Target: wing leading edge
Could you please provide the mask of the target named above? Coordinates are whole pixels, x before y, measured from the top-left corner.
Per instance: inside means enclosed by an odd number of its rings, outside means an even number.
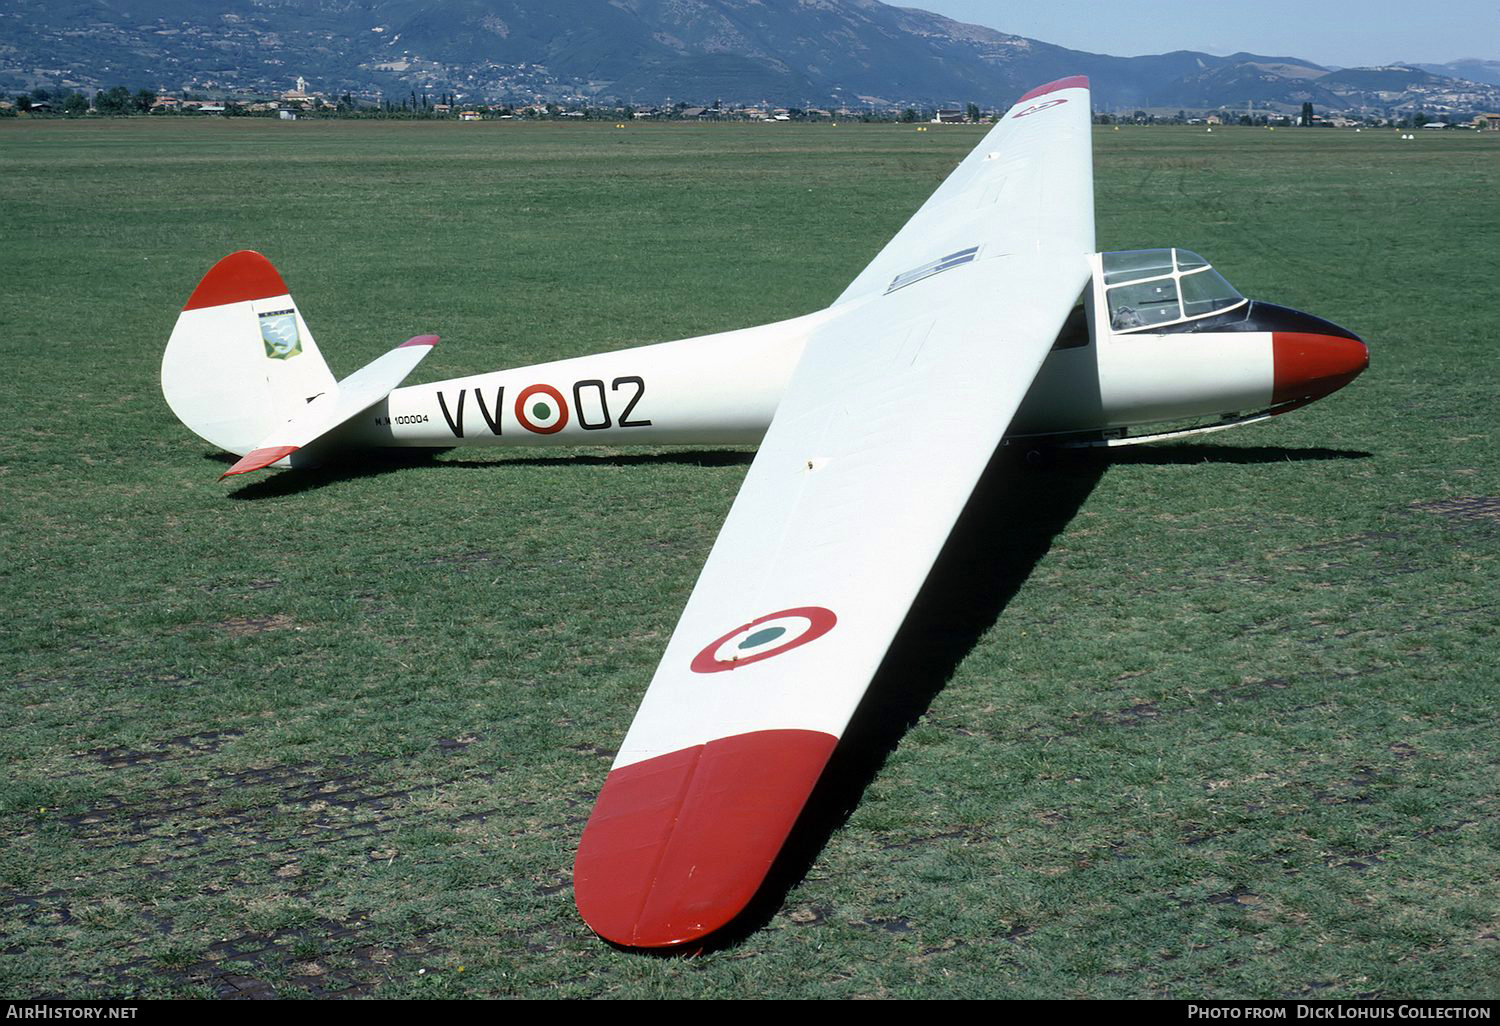
[[[1071,78],[1024,96],[840,298],[836,315],[813,335],[679,622],[586,826],[575,863],[575,901],[588,924],[608,941],[657,948],[692,941],[731,921],[757,891],[1087,278],[1094,237],[1087,81]]]

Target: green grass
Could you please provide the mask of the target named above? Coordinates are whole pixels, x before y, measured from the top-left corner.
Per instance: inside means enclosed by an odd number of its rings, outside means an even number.
[[[742,451],[570,455],[468,450],[397,468],[366,465],[220,485],[221,461],[174,420],[159,396],[157,363],[179,306],[204,269],[232,248],[257,247],[277,262],[338,375],[418,331],[443,334],[422,381],[735,327],[802,313],[830,302],[978,137],[890,126],[568,126],[135,121],[0,123],[5,291],[0,313],[10,424],[0,441],[0,667],[0,992],[17,995],[350,993],[398,996],[1474,996],[1500,993],[1500,841],[1494,704],[1500,473],[1495,456],[1496,135],[1102,129],[1094,137],[1100,246],[1182,245],[1207,255],[1243,292],[1332,318],[1371,342],[1372,369],[1342,394],[1275,422],[1184,444],[1062,460],[1040,472],[1002,462],[983,488],[790,858],[746,930],[691,960],[622,953],[593,938],[571,907],[570,865],[583,820],[747,465]]]

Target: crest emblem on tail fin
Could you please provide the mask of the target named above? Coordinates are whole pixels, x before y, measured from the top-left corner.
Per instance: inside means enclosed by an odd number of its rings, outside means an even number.
[[[286,360],[303,353],[294,308],[260,313],[259,318],[260,330],[267,358]]]

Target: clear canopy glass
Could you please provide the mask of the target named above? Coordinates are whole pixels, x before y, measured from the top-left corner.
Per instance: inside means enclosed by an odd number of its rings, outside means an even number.
[[[1101,255],[1111,327],[1116,332],[1141,331],[1209,316],[1238,306],[1247,301],[1199,255],[1179,248],[1105,253]]]

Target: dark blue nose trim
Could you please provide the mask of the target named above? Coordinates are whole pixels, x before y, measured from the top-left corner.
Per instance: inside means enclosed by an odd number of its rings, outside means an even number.
[[[1238,332],[1289,332],[1332,336],[1362,341],[1356,334],[1330,321],[1297,310],[1253,299],[1243,307],[1219,315],[1156,329],[1155,333]]]

